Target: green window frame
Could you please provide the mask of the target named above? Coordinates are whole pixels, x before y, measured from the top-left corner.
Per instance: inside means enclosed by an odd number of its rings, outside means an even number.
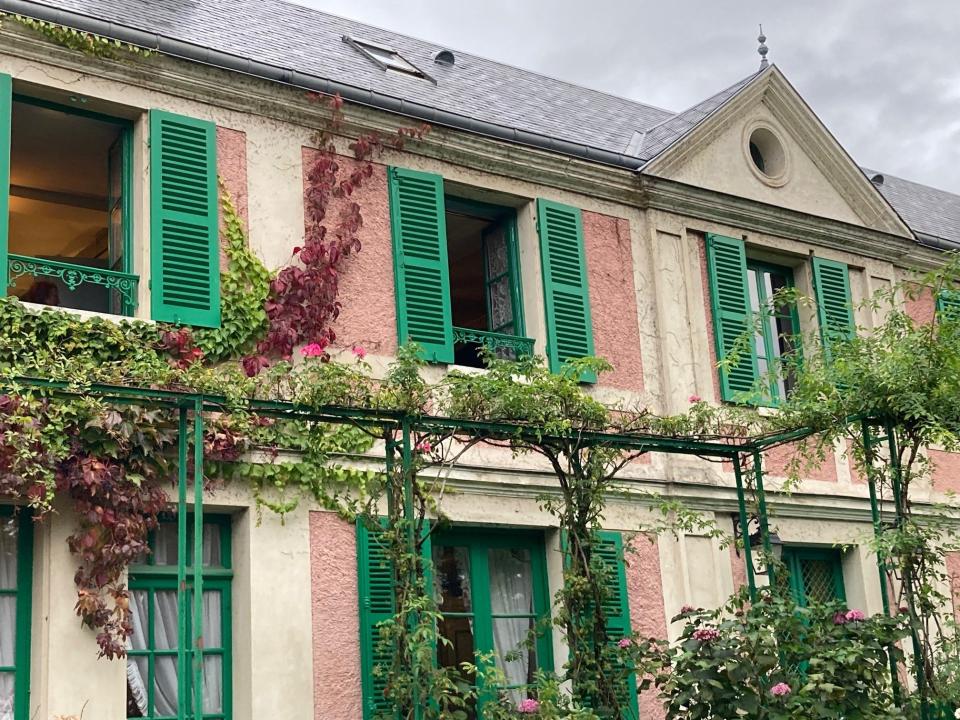
[[[401,344],[411,341],[421,346],[425,361],[452,365],[455,361],[455,346],[468,344],[483,345],[492,352],[513,357],[533,354],[533,341],[525,336],[516,213],[515,209],[444,194],[443,176],[391,166],[388,170],[388,182],[396,299],[398,340]],[[489,220],[496,224],[485,233],[482,248],[485,300],[490,325],[485,329],[455,327],[453,323],[446,217],[448,211],[458,211]],[[491,286],[509,276],[510,290],[511,322],[499,327],[492,326]],[[507,271],[493,275],[488,272],[488,248],[493,232],[503,230],[507,253]]]
[[[191,612],[186,612],[174,647],[158,647],[156,630],[157,610],[156,593],[176,593],[178,570],[175,556],[172,563],[157,564],[155,551],[146,556],[145,561],[131,566],[129,572],[129,588],[132,596],[139,592],[145,593],[147,612],[145,636],[147,640],[147,648],[127,650],[130,663],[140,658],[146,658],[145,688],[148,694],[146,714],[128,716],[132,718],[144,717],[153,720],[185,718],[189,720],[194,717],[190,701],[192,697],[192,673],[188,670],[192,663],[190,647],[193,629]],[[230,720],[232,716],[232,561],[231,518],[227,515],[204,515],[203,519],[205,528],[210,527],[220,556],[220,565],[203,567],[203,594],[219,593],[219,612],[221,621],[219,646],[205,644],[203,650],[204,662],[209,658],[219,658],[222,706],[219,711],[203,712],[203,720]],[[176,659],[180,642],[187,646],[187,673],[177,668],[179,710],[183,716],[157,714],[155,675],[158,659],[168,657]],[[187,608],[193,609],[192,577],[193,569],[193,526],[192,513],[187,522],[187,579],[188,587]],[[158,532],[150,533],[149,543],[152,550],[157,550]],[[176,530],[176,518],[165,517],[161,523]],[[213,634],[205,631],[204,635],[208,638]],[[176,553],[175,542],[171,550]]]
[[[821,548],[802,546],[785,546],[782,559],[789,582],[789,587],[798,605],[805,608],[811,600],[822,603],[833,601],[844,602],[846,598],[843,578],[842,555],[839,550],[831,548]]]
[[[764,395],[756,403],[774,406],[783,400],[790,389],[791,378],[782,372],[772,374],[771,369],[790,353],[797,352],[798,348],[790,346],[799,337],[799,317],[795,303],[785,308],[774,308],[767,322],[761,324],[761,334],[754,337],[753,352],[757,363],[759,380],[768,380]],[[746,264],[748,291],[754,313],[758,308],[769,307],[772,293],[765,280],[775,276],[783,279],[783,287],[791,288],[795,287],[793,270],[789,267],[748,259]],[[792,332],[788,334],[780,333],[779,323],[789,324]]]
[[[952,322],[956,322],[960,317],[960,291],[949,289],[941,289],[936,296],[936,312],[939,318],[945,320]]]
[[[12,83],[9,75],[0,75],[0,216],[0,269],[3,273],[3,295],[16,278],[26,275],[59,279],[72,291],[83,284],[100,285],[108,290],[108,313],[131,316],[136,308],[139,279],[133,269],[132,244],[133,207],[132,198],[132,141],[133,125],[129,120],[12,92]],[[88,118],[118,126],[121,134],[108,156],[108,171],[110,182],[107,211],[108,215],[108,268],[98,268],[80,264],[46,259],[9,252],[10,151],[12,142],[11,123],[14,102],[46,108],[69,115]],[[115,224],[111,218],[115,212],[120,214],[120,224]]]
[[[12,665],[0,662],[0,674],[13,674],[14,701],[12,707],[14,720],[30,720],[30,668],[33,555],[33,526],[29,509],[10,506],[0,506],[0,532],[9,532],[12,527],[16,532],[16,559],[17,567],[14,587],[3,587],[4,583],[0,583],[0,599],[13,598],[16,616]]]
[[[550,618],[550,601],[543,534],[535,531],[527,531],[480,529],[455,529],[437,533],[433,538],[433,557],[443,548],[465,548],[469,561],[469,582],[471,597],[471,610],[467,612],[443,612],[443,618],[467,618],[472,621],[473,643],[476,656],[492,656],[495,652],[494,619],[529,619],[534,627]],[[490,564],[490,550],[520,550],[529,553],[532,584],[532,612],[516,614],[494,612],[492,608]],[[547,631],[539,634],[535,642],[537,669],[549,672],[554,669],[554,663],[551,632]],[[479,687],[478,717],[482,717],[484,704],[495,699],[497,690],[523,689],[523,684],[494,687]],[[435,577],[440,573],[434,564],[433,573]]]

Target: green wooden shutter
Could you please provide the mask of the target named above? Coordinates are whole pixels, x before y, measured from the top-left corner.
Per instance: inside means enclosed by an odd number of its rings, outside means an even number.
[[[442,176],[398,168],[389,168],[390,215],[393,241],[398,333],[398,343],[415,342],[421,346],[426,360],[441,363],[454,363],[454,346]]]
[[[632,634],[625,569],[623,543],[621,533],[612,531],[598,531],[592,552],[600,559],[607,570],[605,574],[608,584],[606,591],[604,605],[604,613],[606,620],[607,635],[611,643],[616,643],[621,639]],[[620,701],[625,711],[622,716],[624,720],[638,718],[638,706],[636,676],[631,674],[626,694]]]
[[[789,585],[797,603],[805,607],[812,601],[820,603],[835,601],[845,601],[845,590],[843,581],[842,558],[839,552],[831,549],[804,547],[784,547],[783,563],[789,576]]]
[[[829,357],[832,343],[848,339],[854,335],[855,329],[850,288],[848,266],[840,262],[814,257],[812,261],[814,292],[817,305],[821,339],[825,353]]]
[[[153,320],[207,327],[219,327],[221,322],[216,161],[216,126],[212,123],[153,109],[150,114],[151,254],[151,307]]]
[[[722,366],[719,373],[722,399],[726,401],[736,401],[738,394],[753,391],[759,375],[756,353],[749,333],[753,320],[747,286],[748,279],[744,244],[742,240],[711,234],[706,235],[707,264],[717,359],[721,361],[737,351],[737,362],[728,367]],[[747,336],[747,345],[741,342]]]
[[[581,213],[580,209],[538,198],[537,205],[542,270],[545,296],[547,336],[547,352],[551,371],[558,372],[567,360],[595,355]],[[580,378],[584,382],[596,382],[596,374],[591,372]]]
[[[363,522],[357,521],[357,542],[361,660],[363,704],[363,720],[373,720],[381,714],[390,710],[391,705],[384,696],[386,677],[373,671],[378,665],[384,672],[390,668],[392,661],[392,651],[380,642],[380,623],[392,619],[395,613],[395,600],[393,568],[377,531],[372,531]]]
[[[953,290],[942,290],[937,294],[936,305],[937,312],[943,319],[954,322],[960,320],[960,292]]]
[[[8,262],[9,222],[10,157],[12,102],[12,83],[11,76],[6,74],[0,74],[0,280],[0,296],[5,296],[9,281]]]

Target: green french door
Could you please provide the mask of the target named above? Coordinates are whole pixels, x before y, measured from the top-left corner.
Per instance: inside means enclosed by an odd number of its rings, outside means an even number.
[[[840,551],[833,549],[802,547],[784,547],[783,562],[787,572],[790,588],[798,604],[804,607],[811,602],[822,603],[845,600],[845,594],[842,569],[842,557]]]

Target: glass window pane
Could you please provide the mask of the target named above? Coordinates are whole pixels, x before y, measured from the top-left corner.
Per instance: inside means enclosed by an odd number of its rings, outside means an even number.
[[[748,269],[748,288],[751,311],[758,312],[760,308],[759,298],[757,288],[757,272],[752,269]]]
[[[212,649],[218,649],[222,647],[221,591],[205,591],[203,601],[202,633],[204,640],[204,647]]]
[[[177,676],[177,656],[157,656],[155,660],[154,697],[155,714],[159,716],[177,716],[178,683]]]
[[[531,684],[537,664],[535,646],[526,647],[525,644],[534,628],[535,620],[523,618],[494,618],[493,629],[496,659],[499,670],[503,673],[509,686]],[[518,702],[526,696],[520,691],[510,691],[510,695],[513,702]]]
[[[491,279],[506,272],[508,264],[508,259],[506,239],[504,231],[502,227],[497,227],[497,229],[485,235],[484,238],[486,250],[487,266],[487,277]]]
[[[127,718],[147,717],[148,713],[148,693],[147,684],[149,680],[148,667],[148,658],[144,656],[128,656],[127,665]]]
[[[466,547],[435,546],[433,552],[435,592],[440,612],[472,612],[471,596],[469,555]]]
[[[491,309],[490,330],[496,332],[505,332],[505,327],[513,322],[513,312],[509,276],[504,276],[498,280],[488,285],[489,300]]]
[[[17,573],[17,525],[15,517],[3,516],[0,520],[0,589],[15,589]]]
[[[0,719],[5,720],[12,720],[13,716],[14,698],[14,673],[0,673]]]
[[[161,523],[155,532],[154,547],[154,565],[176,565],[178,561],[178,526],[176,522],[171,523]]]
[[[132,634],[128,641],[128,646],[134,650],[143,650],[148,649],[148,621],[149,605],[148,592],[144,590],[133,590],[131,594],[131,603],[130,601]]]
[[[0,666],[15,666],[16,621],[16,595],[1,595],[0,600]]]
[[[178,645],[178,600],[176,591],[157,591],[154,596],[154,649],[176,649]]]
[[[203,566],[216,567],[222,567],[221,548],[221,529],[218,524],[210,523],[204,523],[203,528],[202,556]]]
[[[221,656],[205,656],[203,660],[203,713],[218,713],[222,711],[223,702],[222,698],[223,688],[222,678],[223,670],[223,660]]]
[[[449,643],[442,642],[438,643],[438,664],[443,667],[461,668],[462,663],[476,663],[475,651],[473,619],[469,617],[445,617],[438,623],[438,631],[442,637],[447,639]]]
[[[490,581],[491,609],[494,615],[533,613],[533,592],[531,560],[529,550],[523,549],[493,548],[488,551],[488,557]]]

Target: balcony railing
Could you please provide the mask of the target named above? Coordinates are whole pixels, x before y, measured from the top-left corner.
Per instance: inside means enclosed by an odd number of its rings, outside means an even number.
[[[14,254],[9,254],[8,259],[8,280],[11,285],[17,278],[26,275],[56,278],[61,280],[71,292],[83,284],[92,284],[101,286],[110,291],[116,291],[122,299],[123,307],[132,311],[137,305],[138,276],[133,274]]]
[[[454,344],[475,344],[483,346],[498,357],[511,358],[529,357],[534,354],[534,339],[492,332],[483,331],[467,328],[453,327],[453,334]]]

